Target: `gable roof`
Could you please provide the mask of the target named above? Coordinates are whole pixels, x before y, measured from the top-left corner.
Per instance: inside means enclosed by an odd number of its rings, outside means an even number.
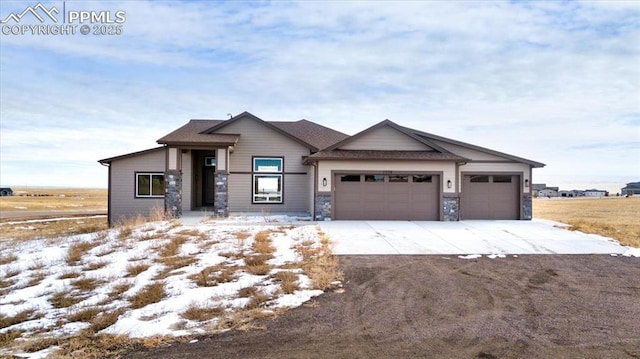
[[[330,151],[336,149],[338,149],[348,143],[350,143],[382,127],[387,126],[392,128],[417,141],[433,149],[438,152],[443,153],[448,153],[450,152],[429,140],[425,138],[417,136],[411,131],[403,127],[396,124],[387,119],[366,129],[358,133],[328,147],[323,150]]]
[[[309,156],[305,160],[305,164],[319,160],[374,159],[411,160],[437,160],[467,162],[471,160],[455,154],[437,144],[437,141],[448,143],[501,157],[511,161],[524,163],[536,167],[545,167],[543,163],[538,162],[462,142],[435,135],[399,125],[387,119],[328,147],[323,150]],[[345,145],[352,142],[383,126],[388,126],[433,149],[433,151],[409,151],[347,150],[339,149]]]
[[[319,150],[335,143],[348,137],[348,135],[307,120],[301,120],[292,122],[280,121],[282,122],[269,121],[265,121],[247,112],[244,112],[228,120],[193,120],[158,140],[157,142],[161,144],[180,145],[196,145],[200,144],[235,145],[242,134],[228,134],[216,133],[221,129],[243,118],[249,118],[262,124],[285,136],[290,138],[315,151]]]
[[[412,132],[418,136],[427,139],[431,140],[435,140],[467,148],[478,151],[487,153],[495,156],[502,157],[511,161],[524,163],[530,165],[535,168],[540,168],[545,166],[545,164],[531,160],[516,156],[493,150],[479,146],[455,140],[440,136],[417,130],[405,127],[406,130]]]

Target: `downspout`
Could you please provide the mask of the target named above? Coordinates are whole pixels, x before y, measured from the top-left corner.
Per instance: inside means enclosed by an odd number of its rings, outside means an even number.
[[[111,214],[112,213],[111,208],[111,201],[112,203],[111,196],[111,192],[112,188],[111,183],[111,168],[110,163],[104,163],[100,162],[100,164],[108,168],[108,193],[107,202],[108,200],[107,207],[107,219],[109,228],[111,228],[112,227]]]

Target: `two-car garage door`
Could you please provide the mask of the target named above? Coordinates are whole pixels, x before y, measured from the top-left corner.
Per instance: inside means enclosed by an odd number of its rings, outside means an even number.
[[[335,219],[348,220],[439,220],[440,196],[440,179],[438,175],[413,174],[383,174],[379,173],[351,174],[337,174],[334,179],[335,189],[334,197]]]

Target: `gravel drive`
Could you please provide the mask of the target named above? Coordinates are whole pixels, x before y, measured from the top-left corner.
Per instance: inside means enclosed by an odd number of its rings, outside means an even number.
[[[603,255],[533,255],[492,259],[485,257],[474,259],[462,259],[455,256],[341,256],[340,260],[345,276],[345,289],[327,293],[307,305],[289,311],[275,318],[258,321],[256,325],[263,328],[244,332],[234,331],[200,338],[195,344],[180,344],[127,354],[127,358],[368,358],[377,357],[500,358],[640,358],[640,258]]]

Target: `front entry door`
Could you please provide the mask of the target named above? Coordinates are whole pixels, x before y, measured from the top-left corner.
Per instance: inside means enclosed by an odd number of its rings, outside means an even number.
[[[207,166],[203,168],[203,206],[214,206],[215,190],[215,166]]]

